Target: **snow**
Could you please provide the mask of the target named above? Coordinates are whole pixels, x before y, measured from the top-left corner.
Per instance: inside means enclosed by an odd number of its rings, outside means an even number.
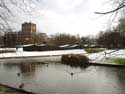
[[[90,53],[88,53],[83,49],[79,49],[65,50],[49,51],[35,51],[31,52],[23,51],[23,50],[22,48],[18,48],[18,50],[15,49],[17,48],[1,48],[0,50],[6,50],[4,49],[11,50],[16,50],[16,52],[14,53],[4,53],[0,54],[0,58],[9,58],[24,57],[52,57],[52,55],[54,59],[54,56],[60,56],[66,54],[83,54],[87,56],[90,60],[94,62],[100,63],[111,62],[109,61],[113,58],[125,58],[125,49],[117,50],[119,51],[115,50],[106,50],[102,52],[89,54]]]
[[[69,47],[71,47],[71,48],[79,46],[77,45],[73,45]]]
[[[15,50],[16,52],[16,48],[0,48],[0,50]]]
[[[99,63],[108,63],[106,62],[110,63],[109,62],[111,63],[111,59],[116,58],[125,58],[125,49],[120,49],[122,50],[106,50],[102,52],[90,54],[86,55],[93,61]]]
[[[22,47],[33,46],[35,44],[28,44],[26,45],[19,45]]]
[[[69,44],[67,44],[65,45],[58,46],[63,48],[64,47],[69,47],[71,45]]]
[[[40,46],[46,46],[48,44],[40,44],[42,45],[37,45]]]
[[[20,48],[19,48],[16,53],[6,53],[0,54],[0,58],[14,57],[27,57],[40,56],[54,56],[58,55],[71,54],[85,54],[86,52],[85,51],[80,49],[68,50],[64,50],[50,51],[38,51],[28,52],[24,51]]]
[[[90,47],[95,47],[97,45],[90,45]]]

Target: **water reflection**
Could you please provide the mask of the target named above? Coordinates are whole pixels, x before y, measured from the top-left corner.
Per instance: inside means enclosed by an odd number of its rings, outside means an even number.
[[[84,64],[77,62],[79,63],[75,62],[70,63],[72,62],[68,63],[69,62],[58,62],[60,63],[71,67],[72,68],[81,68],[83,70],[89,67],[89,65],[88,64]],[[71,74],[72,76],[72,73]]]
[[[2,64],[6,70],[9,70],[7,71],[17,68],[20,70],[17,74],[17,76],[21,75],[21,74],[25,76],[31,76],[29,75],[33,76],[35,72],[36,68],[36,66],[38,66],[42,67],[42,65],[46,64],[47,68],[48,66],[48,64],[46,63],[40,62],[36,64],[34,63],[29,62],[27,63],[14,63],[10,62],[12,63],[4,63]]]
[[[17,67],[19,67],[22,74],[23,75],[25,75],[30,76],[30,75],[34,76],[35,70],[35,64],[29,63],[31,64],[26,63],[22,63]]]
[[[19,66],[19,64],[17,63],[3,63],[1,64],[5,67],[3,68],[6,68],[6,70],[10,70]]]
[[[28,90],[41,94],[124,94],[125,90],[125,69],[123,68],[99,67],[95,66],[83,67],[65,65],[58,62],[59,63],[51,63],[47,64],[37,63],[6,63],[0,64],[0,82],[3,83],[8,84],[13,86],[18,87],[22,84],[23,84],[23,87],[21,88]]]
[[[87,64],[85,65],[71,64],[67,64],[69,63],[65,64],[66,65],[67,65],[73,68],[78,68],[85,69],[89,66]]]
[[[120,89],[124,92],[125,92],[125,74],[124,76],[125,70],[124,68],[120,68],[122,69],[117,70],[116,75],[118,78],[119,85],[118,85]],[[123,71],[124,71],[124,72],[123,72]]]

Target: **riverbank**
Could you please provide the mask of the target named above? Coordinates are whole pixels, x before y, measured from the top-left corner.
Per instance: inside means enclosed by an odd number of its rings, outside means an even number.
[[[6,60],[4,61],[11,61],[11,60],[16,62],[16,60],[22,60],[36,62],[42,62],[46,61],[47,62],[49,61],[54,62],[59,61],[61,60],[61,56],[63,55],[70,54],[81,54],[86,56],[90,59],[90,63],[91,61],[93,62],[101,64],[113,64],[112,59],[117,58],[125,58],[125,49],[117,50],[105,50],[101,52],[95,53],[88,53],[83,49],[79,49],[65,50],[49,51],[33,51],[31,52],[23,51],[21,48],[17,50],[14,48],[10,50],[14,50],[17,52],[13,53],[1,53],[0,56],[0,61],[4,59]],[[117,64],[116,62],[115,64]]]
[[[0,84],[0,94],[34,94],[36,93],[29,92],[22,89],[17,89],[19,88],[12,87],[2,84]]]
[[[60,56],[66,54],[86,54],[86,52],[82,49],[73,49],[71,50],[64,50],[50,51],[34,51],[30,52],[22,51],[19,50],[14,53],[4,53],[0,54],[0,58],[3,58],[1,59],[6,58],[17,58],[30,57],[38,57],[42,56],[40,57],[54,56]]]
[[[99,66],[110,67],[123,68],[121,67],[125,68],[125,64],[121,64],[109,63],[101,63],[89,62],[89,64],[87,65],[92,66]]]

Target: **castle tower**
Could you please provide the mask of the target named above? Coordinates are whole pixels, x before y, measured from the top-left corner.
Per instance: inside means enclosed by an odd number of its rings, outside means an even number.
[[[22,24],[22,29],[21,33],[22,39],[22,44],[34,44],[36,32],[36,24],[34,24],[30,22],[28,23],[26,22]]]
[[[30,22],[28,23],[26,22],[22,24],[22,32],[25,33],[25,32],[32,33],[36,33],[36,24],[34,24]]]

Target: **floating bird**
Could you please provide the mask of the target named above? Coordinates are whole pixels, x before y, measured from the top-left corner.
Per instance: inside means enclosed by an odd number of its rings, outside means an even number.
[[[20,73],[17,73],[17,76],[20,76]]]
[[[84,72],[82,71],[77,72],[73,72],[65,71],[72,76],[79,74],[82,74]]]
[[[65,71],[72,76],[75,74],[73,72]]]
[[[22,83],[19,87],[21,90],[24,86],[24,83]]]
[[[71,73],[70,73],[72,77],[74,74],[72,71]]]

